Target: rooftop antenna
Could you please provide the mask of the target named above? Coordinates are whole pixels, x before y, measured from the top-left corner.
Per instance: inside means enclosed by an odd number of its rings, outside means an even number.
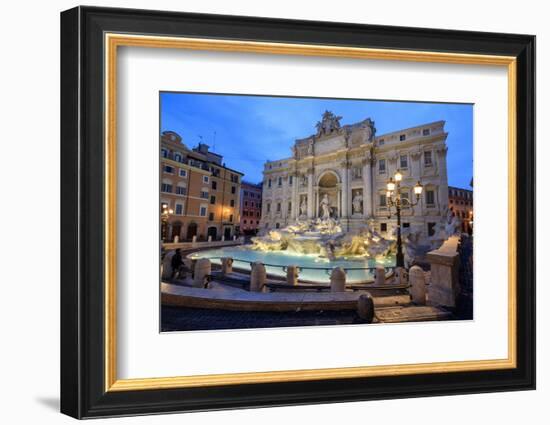
[[[216,152],[216,131],[214,131],[213,144],[213,151]]]
[[[200,141],[199,143],[202,144],[203,143],[203,139],[202,135],[199,134],[198,136]]]

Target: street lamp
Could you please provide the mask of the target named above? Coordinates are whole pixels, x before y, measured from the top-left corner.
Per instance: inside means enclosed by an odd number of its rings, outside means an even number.
[[[168,205],[163,203],[161,209],[161,237],[164,242],[167,238],[167,223],[170,216],[174,213],[173,209],[169,208],[168,209]]]
[[[391,218],[392,214],[392,206],[396,210],[395,214],[397,218],[397,242],[396,267],[404,267],[404,258],[402,246],[401,231],[401,209],[405,206],[413,207],[418,204],[423,188],[419,180],[413,189],[416,196],[416,202],[412,202],[407,198],[403,198],[401,195],[400,186],[403,176],[399,170],[388,180],[387,184],[386,201],[389,212],[388,218]]]

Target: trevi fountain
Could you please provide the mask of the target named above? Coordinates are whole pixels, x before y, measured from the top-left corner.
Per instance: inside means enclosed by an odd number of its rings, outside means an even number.
[[[230,257],[234,259],[233,267],[243,270],[250,270],[250,264],[259,261],[265,265],[268,275],[285,276],[285,266],[298,266],[300,272],[300,281],[329,282],[330,272],[334,267],[342,267],[346,272],[348,282],[364,282],[372,280],[375,267],[382,266],[389,270],[393,269],[395,265],[396,239],[395,234],[383,236],[374,230],[368,219],[359,230],[344,231],[338,220],[333,217],[333,212],[328,197],[322,197],[319,207],[319,217],[314,219],[302,219],[281,229],[273,229],[251,239],[251,244],[199,251],[191,254],[190,259],[209,258],[214,263],[220,263],[222,257]],[[453,216],[452,211],[448,211],[437,225],[434,236],[427,237],[418,229],[411,227],[403,230],[402,235],[406,263],[423,262],[428,251],[436,249],[450,236],[457,232],[460,222],[458,218]]]

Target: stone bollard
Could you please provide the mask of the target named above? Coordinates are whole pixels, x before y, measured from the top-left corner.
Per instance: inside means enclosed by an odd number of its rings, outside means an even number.
[[[369,293],[365,293],[360,295],[357,302],[357,313],[361,320],[367,323],[372,323],[374,318],[375,309],[374,306],[374,302],[372,297]]]
[[[192,241],[192,246],[196,246],[197,236],[195,236],[197,235],[193,236]]]
[[[346,274],[343,268],[339,267],[335,267],[331,273],[330,280],[330,284],[331,292],[345,292]]]
[[[204,286],[206,277],[211,274],[211,264],[210,260],[205,258],[200,258],[202,259],[198,259],[195,265],[194,272],[193,286],[203,288]]]
[[[233,235],[233,241],[236,241],[237,237],[236,235]]]
[[[179,237],[177,234],[175,237],[174,235],[174,239],[173,242],[175,243],[179,243]]]
[[[407,283],[407,279],[408,275],[406,269],[402,267],[396,267],[394,273],[394,284],[403,285]]]
[[[208,241],[209,243],[212,242],[212,237],[210,234],[208,237]]]
[[[175,254],[174,250],[167,252],[162,262],[162,279],[166,280],[170,280],[172,277],[173,271],[171,263],[172,259]]]
[[[286,266],[287,276],[287,284],[292,285],[297,285],[298,283],[299,269],[296,265]]]
[[[411,284],[410,293],[413,303],[420,305],[426,305],[426,289],[425,274],[421,267],[417,266],[413,266],[409,271],[409,279]]]
[[[225,235],[222,235],[221,240],[223,243],[225,240]]]
[[[260,262],[255,262],[251,264],[250,287],[250,292],[260,292],[264,288],[266,281],[266,270],[264,264]]]
[[[376,266],[375,275],[375,284],[378,285],[384,285],[386,280],[385,277],[385,268],[382,266]]]
[[[223,276],[226,276],[228,274],[232,273],[232,270],[233,258],[229,257],[223,257],[221,260],[221,264],[222,270],[221,272]]]

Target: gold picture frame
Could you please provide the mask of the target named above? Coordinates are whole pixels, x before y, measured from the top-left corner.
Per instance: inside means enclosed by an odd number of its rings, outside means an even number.
[[[516,162],[515,158],[516,140],[515,126],[516,108],[516,58],[511,56],[499,56],[417,51],[289,44],[242,41],[151,36],[105,33],[105,62],[106,82],[105,91],[107,124],[105,137],[107,164],[105,199],[106,206],[105,261],[107,265],[105,279],[106,342],[105,360],[106,364],[105,391],[165,389],[187,387],[314,380],[446,372],[492,370],[516,367],[516,323],[515,319],[516,299],[516,204]],[[165,378],[117,379],[116,370],[116,164],[116,132],[117,52],[119,47],[139,47],[268,54],[334,57],[370,60],[394,60],[408,62],[430,62],[452,64],[483,65],[506,67],[508,75],[508,202],[509,251],[508,256],[508,358],[504,359],[375,366],[225,374],[169,377]]]
[[[84,7],[77,7],[61,13],[61,189],[62,195],[61,258],[61,412],[77,418],[81,418],[344,401],[510,390],[534,389],[535,385],[535,152],[535,103],[535,37],[529,35],[488,33],[213,15]],[[434,63],[500,67],[507,71],[508,190],[507,327],[507,357],[499,359],[256,372],[124,379],[117,374],[117,343],[121,330],[117,328],[117,120],[118,55],[121,49],[128,47],[274,55],[327,57],[344,59]]]

